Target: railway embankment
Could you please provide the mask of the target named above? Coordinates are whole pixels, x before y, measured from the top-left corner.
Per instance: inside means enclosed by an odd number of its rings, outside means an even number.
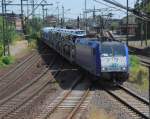
[[[0,57],[0,76],[4,75],[6,73],[13,68],[18,64],[28,57],[29,56],[35,51],[30,47],[28,47],[28,42],[25,40],[20,40],[22,41],[17,41],[11,45],[10,46],[10,56],[4,56]]]
[[[149,85],[149,71],[148,67],[143,66],[140,61],[138,57],[134,55],[133,55],[131,56],[130,57],[130,75],[128,81],[124,83],[124,85],[132,90],[138,94],[148,99],[149,97],[149,91],[148,93]]]

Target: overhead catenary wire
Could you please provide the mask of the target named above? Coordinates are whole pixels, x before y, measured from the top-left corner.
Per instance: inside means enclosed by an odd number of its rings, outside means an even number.
[[[110,8],[112,8],[123,12],[125,13],[127,12],[122,9],[120,9],[116,7],[111,6],[102,2],[95,0],[94,1],[104,5]]]
[[[28,19],[38,7],[42,5],[42,3],[46,0],[40,0],[42,1],[38,4],[37,5],[33,10],[27,17]],[[54,4],[50,4],[48,5],[52,5]],[[46,4],[45,3],[45,5],[46,5]]]
[[[130,13],[134,15],[136,17],[144,21],[149,21],[150,23],[150,18],[144,15],[143,17],[141,12],[140,14],[139,12],[140,16],[139,14],[138,16],[138,12],[131,8],[128,8],[128,9]],[[122,5],[121,6],[119,2],[119,4],[112,2],[114,1],[106,0],[102,0],[113,5],[121,8],[125,10],[127,9],[127,7],[126,7]],[[97,0],[93,0],[96,2],[101,4],[101,2]],[[115,7],[115,9],[116,9],[116,8]]]

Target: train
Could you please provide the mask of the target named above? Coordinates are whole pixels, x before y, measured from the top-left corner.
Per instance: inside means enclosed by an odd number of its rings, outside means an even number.
[[[45,27],[41,29],[41,40],[57,52],[63,57],[73,64],[75,64],[79,66],[98,79],[98,80],[103,79],[108,79],[113,81],[114,82],[123,82],[127,80],[129,76],[129,60],[128,47],[124,44],[120,42],[114,41],[110,41],[108,40],[104,41],[100,38],[96,37],[87,37],[87,34],[85,30],[75,29],[70,29],[51,27]]]

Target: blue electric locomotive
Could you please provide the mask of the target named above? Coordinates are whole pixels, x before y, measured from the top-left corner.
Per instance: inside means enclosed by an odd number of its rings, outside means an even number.
[[[74,29],[67,29],[48,27],[46,27],[41,30],[41,35],[42,39],[46,44],[52,48],[69,61],[78,65],[95,76],[97,77],[101,77],[111,79],[109,78],[114,77],[114,79],[122,80],[123,81],[128,78],[129,70],[129,68],[128,47],[124,44],[119,42],[113,41],[106,41],[102,42],[100,39],[96,38],[86,38],[86,33],[84,30]]]

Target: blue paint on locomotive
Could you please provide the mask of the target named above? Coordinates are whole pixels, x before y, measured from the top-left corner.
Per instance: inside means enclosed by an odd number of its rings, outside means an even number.
[[[101,45],[97,44],[96,51],[96,74],[99,75],[100,75],[101,69],[101,62],[100,59],[101,61],[100,57],[100,53],[101,55],[99,48],[100,50],[100,46]]]
[[[78,41],[77,39],[75,43],[76,45],[76,55],[75,62],[82,67],[91,73],[97,76],[100,76],[100,59],[99,44],[97,42],[88,40],[86,39],[78,39]]]
[[[128,73],[129,71],[129,62],[130,64],[129,60],[130,62],[129,57],[128,48],[125,44],[126,57],[127,70]]]

